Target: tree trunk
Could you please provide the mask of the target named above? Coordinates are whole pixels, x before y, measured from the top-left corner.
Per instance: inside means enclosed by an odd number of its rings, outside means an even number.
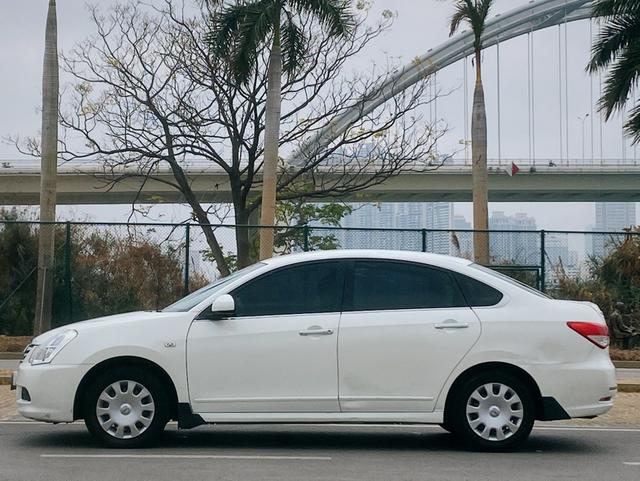
[[[281,90],[282,62],[279,27],[279,20],[277,20],[273,43],[269,59],[265,125],[265,131],[261,217],[261,226],[275,226],[276,191],[281,112]],[[272,258],[274,243],[274,229],[263,227],[260,231],[260,259]]]
[[[185,197],[185,199],[192,209],[193,213],[203,232],[208,245],[216,262],[216,265],[221,276],[224,277],[228,276],[230,272],[223,252],[212,228],[207,214],[197,199],[182,168],[178,164],[175,158],[167,159],[171,167],[172,172],[181,192]]]
[[[35,315],[34,326],[34,334],[37,335],[49,330],[51,326],[55,253],[55,229],[56,203],[58,120],[59,81],[57,43],[57,25],[56,4],[55,0],[49,0],[46,25],[42,91],[41,173],[40,212],[40,223]]]
[[[476,82],[475,87],[472,120],[472,154],[473,164],[472,168],[473,198],[474,238],[474,244],[475,262],[484,265],[488,265],[490,261],[489,246],[489,233],[477,231],[488,231],[488,181],[487,158],[487,123],[484,93],[481,70],[481,51],[477,51],[475,56],[476,68]]]

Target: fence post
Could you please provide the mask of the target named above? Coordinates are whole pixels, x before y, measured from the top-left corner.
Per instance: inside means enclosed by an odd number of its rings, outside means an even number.
[[[189,288],[190,268],[190,224],[187,223],[185,226],[185,259],[184,272],[183,289],[183,293],[185,296],[189,294],[190,290]]]
[[[70,323],[73,319],[72,300],[71,264],[71,223],[66,221],[65,230],[65,238],[64,261],[64,281],[65,297],[67,306],[66,313],[66,321]]]
[[[422,239],[422,252],[425,253],[427,252],[427,230],[423,228],[421,231]]]
[[[541,229],[540,234],[541,235],[540,240],[541,251],[540,266],[541,272],[540,289],[542,292],[546,292],[546,258],[545,231]]]
[[[303,248],[304,252],[308,252],[309,250],[309,227],[306,223],[303,227]]]

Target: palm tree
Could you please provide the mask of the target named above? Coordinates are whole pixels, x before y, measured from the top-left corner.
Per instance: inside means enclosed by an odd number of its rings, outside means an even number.
[[[254,0],[225,7],[220,14],[212,17],[212,30],[206,39],[216,57],[226,59],[235,78],[240,83],[246,83],[255,72],[262,47],[270,42],[270,51],[267,75],[267,96],[266,100],[262,198],[260,223],[264,226],[274,225],[275,218],[278,156],[281,113],[281,90],[282,74],[292,75],[304,64],[306,55],[306,47],[309,41],[303,29],[297,22],[301,16],[309,15],[315,18],[330,35],[345,36],[352,31],[354,20],[349,10],[349,2],[345,0]],[[262,228],[260,234],[260,259],[269,258],[273,255],[274,235],[273,229]]]
[[[602,17],[603,27],[592,48],[592,54],[587,70],[592,73],[596,73],[600,71],[608,71],[599,105],[599,109],[604,113],[605,119],[609,120],[614,113],[625,108],[640,76],[640,1],[620,0],[599,0],[593,6],[593,17]],[[634,144],[640,142],[640,106],[635,105],[631,112],[628,120],[624,127],[627,133],[632,136]]]
[[[476,74],[472,119],[472,165],[473,188],[474,249],[475,261],[486,266],[489,262],[489,234],[483,231],[488,231],[488,182],[487,159],[487,127],[486,112],[481,64],[482,58],[482,36],[485,30],[486,22],[493,0],[455,0],[455,11],[450,24],[450,36],[455,34],[463,22],[467,22],[471,28],[474,36],[474,47]]]
[[[57,156],[59,80],[57,42],[57,23],[56,0],[49,0],[45,37],[45,47],[43,67],[42,102],[41,175],[40,210],[40,225],[39,240],[37,284],[34,329],[36,335],[49,330],[51,326],[52,305],[53,297],[54,256],[55,244],[54,240],[55,226],[50,223],[55,222],[56,198]]]

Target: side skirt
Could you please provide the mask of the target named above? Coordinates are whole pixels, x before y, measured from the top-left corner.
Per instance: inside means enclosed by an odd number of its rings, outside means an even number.
[[[290,413],[201,413],[197,415],[207,423],[364,423],[401,424],[405,423],[418,424],[439,424],[443,422],[443,412],[426,413],[422,412],[416,413],[403,412],[399,413],[364,413],[360,412],[326,413]]]

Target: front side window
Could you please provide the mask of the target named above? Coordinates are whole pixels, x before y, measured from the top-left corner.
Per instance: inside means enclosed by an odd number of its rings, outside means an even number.
[[[342,263],[337,261],[315,262],[294,266],[281,268],[257,278],[238,288],[232,292],[235,302],[236,316],[242,317],[332,312],[337,312],[341,310],[343,286],[343,272]]]
[[[357,311],[444,308],[468,307],[459,289],[452,276],[448,271],[423,265],[403,262],[385,261],[355,261],[353,276],[352,297],[349,310]]]
[[[221,278],[210,284],[190,294],[167,307],[162,311],[167,312],[186,312],[193,308],[213,295],[232,282],[266,265],[263,263],[257,263],[238,271],[226,277]]]

